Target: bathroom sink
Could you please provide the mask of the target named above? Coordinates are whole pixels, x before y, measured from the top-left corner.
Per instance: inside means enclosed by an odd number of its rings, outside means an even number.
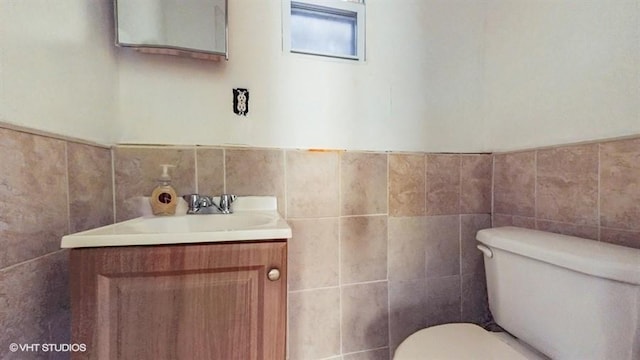
[[[233,214],[226,214],[155,216],[149,215],[114,224],[65,236],[62,239],[61,248],[116,246],[151,245],[211,242],[265,240],[291,238],[291,229],[277,211],[276,199],[271,197],[239,197]]]
[[[218,214],[210,215],[187,215],[168,217],[143,217],[122,223],[120,226],[121,231],[136,233],[147,233],[151,234],[166,233],[188,233],[211,232],[230,231],[247,229],[261,227],[277,222],[278,218],[272,214],[264,213],[255,213],[248,211],[238,213],[222,215]]]

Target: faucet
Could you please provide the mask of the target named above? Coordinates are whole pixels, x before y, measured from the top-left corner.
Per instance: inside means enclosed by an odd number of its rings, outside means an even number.
[[[212,214],[216,213],[223,214],[228,214],[232,213],[231,204],[236,200],[237,196],[230,194],[223,194],[218,197],[220,197],[219,204],[216,204],[213,197],[196,194],[189,194],[182,197],[188,204],[187,214]]]

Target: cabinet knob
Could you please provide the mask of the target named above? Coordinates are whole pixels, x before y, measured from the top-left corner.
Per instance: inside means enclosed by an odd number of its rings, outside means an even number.
[[[280,273],[279,269],[275,268],[274,268],[270,270],[269,271],[267,275],[268,279],[272,281],[276,281],[280,279]]]

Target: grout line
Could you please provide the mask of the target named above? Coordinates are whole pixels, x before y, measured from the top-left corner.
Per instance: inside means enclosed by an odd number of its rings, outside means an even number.
[[[459,294],[460,302],[459,313],[460,317],[459,320],[462,321],[463,308],[463,304],[462,297],[463,291],[462,278],[463,274],[462,239],[462,175],[462,156],[458,155],[459,162],[458,197],[459,195],[458,204],[458,243],[459,247],[458,251],[459,261]]]
[[[115,223],[117,218],[116,209],[116,186],[115,165],[115,149],[113,146],[110,150],[111,156],[111,163],[112,191],[112,195],[113,217],[113,223]]]
[[[423,175],[424,179],[424,212],[420,215],[424,216],[428,216],[429,212],[428,207],[428,175],[427,177],[428,169],[428,158],[429,154],[426,153],[421,155],[424,157],[422,162],[424,167]]]
[[[607,229],[619,231],[636,233],[640,233],[640,228],[626,228],[614,227],[604,226],[603,229]],[[602,227],[598,227],[599,229]]]
[[[601,228],[602,230],[601,215],[601,147],[602,147],[600,143],[598,143],[598,159],[597,170],[598,174],[597,181],[597,231],[597,240],[602,242]]]
[[[369,349],[352,352],[342,354],[343,356],[346,355],[351,355],[360,354],[373,351],[377,351],[387,349],[391,347],[389,346],[382,346],[384,347],[380,347]],[[334,357],[330,357],[327,359],[331,359]]]
[[[195,184],[195,189],[194,189],[196,194],[199,194],[199,181],[198,162],[198,149],[196,146],[194,149],[194,164]]]
[[[279,149],[282,155],[282,159],[283,183],[283,195],[282,200],[285,204],[278,204],[282,211],[282,215],[286,222],[289,223],[288,214],[288,207],[287,203],[288,195],[287,160],[287,151],[284,149]],[[288,279],[286,286],[287,291],[286,312],[286,355],[286,359],[289,359],[291,349],[290,332],[291,323],[289,320],[291,303],[288,299],[290,292],[291,294],[289,281],[290,277],[287,277]],[[295,236],[292,228],[292,239],[287,240],[287,246],[289,249],[290,242]],[[289,271],[289,262],[291,257],[287,254],[287,271]]]
[[[344,152],[339,152],[337,155],[338,160],[337,158],[338,164],[337,163],[338,171],[338,175],[337,173],[338,179],[338,199],[337,208],[338,206],[337,212],[340,217],[344,216],[343,215],[343,202],[342,179],[342,163]]]
[[[314,360],[343,360],[342,355],[340,352],[339,354],[335,354],[327,357],[318,358],[314,358]],[[288,357],[287,360],[290,360]]]
[[[223,193],[226,194],[227,192],[227,182],[226,165],[227,167],[226,160],[226,148],[223,148],[222,151],[223,172]]]
[[[538,229],[538,198],[537,194],[538,186],[538,150],[535,150],[534,153],[534,225],[535,229]]]
[[[390,194],[390,158],[389,154],[386,154],[386,177],[387,181],[386,192],[387,216],[386,223],[386,235],[387,239],[386,254],[386,268],[387,290],[387,315],[388,337],[387,341],[389,348],[389,356],[391,353],[391,336],[392,338],[391,329],[391,288],[389,278],[389,270],[390,236],[390,200],[389,202]]]
[[[490,219],[490,223],[491,227],[494,227],[495,202],[495,168],[496,158],[495,154],[492,154],[491,159],[492,163],[491,168],[491,202]]]
[[[376,217],[387,216],[387,214],[381,213],[377,213],[375,214],[369,214],[351,215],[341,215],[340,218],[353,218],[370,217]]]
[[[390,207],[389,194],[389,186],[390,188],[389,177],[390,179],[389,172],[390,164],[389,153],[385,154],[386,166],[386,215],[389,216],[390,214],[390,210],[389,205]]]
[[[64,143],[64,157],[65,165],[66,199],[67,221],[67,229],[66,234],[71,234],[71,212],[70,208],[71,194],[70,196],[69,173],[68,147],[68,143],[66,140]]]
[[[342,217],[338,216],[321,216],[319,217],[303,217],[297,218],[299,217],[288,218],[285,220],[290,221],[288,220],[297,221],[309,221],[314,220],[333,219],[339,219]]]
[[[284,184],[284,191],[283,202],[284,200],[283,209],[283,215],[286,220],[289,220],[288,207],[288,182],[287,157],[288,153],[286,150],[282,149],[283,158],[283,162]]]
[[[460,321],[462,321],[463,311],[463,283],[462,285],[463,279],[463,273],[462,266],[463,268],[462,247],[462,215],[459,215],[459,240],[458,238],[459,246],[459,287],[460,293],[459,291],[460,305]]]
[[[10,265],[0,269],[0,273],[11,270],[12,269],[26,264],[35,261],[37,261],[46,257],[52,256],[61,252],[68,251],[72,249],[66,248],[58,248],[57,250],[32,258],[24,260],[20,262],[13,264]]]
[[[348,287],[372,284],[385,283],[389,281],[386,279],[378,279],[380,280],[361,281],[363,282],[350,283],[339,285],[342,287]]]
[[[343,306],[342,295],[343,291],[342,266],[342,238],[343,232],[341,219],[338,219],[338,283],[340,287],[339,294],[339,320],[340,350],[340,354],[343,354],[344,342],[343,319]],[[339,208],[337,212],[340,215],[342,211],[342,153],[337,154],[338,168],[338,206]]]
[[[463,213],[462,208],[462,155],[458,155],[459,166],[458,187],[458,214],[462,214]]]
[[[330,286],[314,288],[304,289],[292,290],[288,290],[288,293],[291,294],[302,293],[314,291],[323,290],[336,290],[334,289],[340,290],[340,285],[333,285],[335,286]]]

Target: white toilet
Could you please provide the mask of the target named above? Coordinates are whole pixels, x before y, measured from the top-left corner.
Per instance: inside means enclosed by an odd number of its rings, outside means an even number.
[[[495,322],[511,334],[489,332],[474,324],[447,324],[420,330],[404,340],[396,350],[394,360],[423,359],[533,359],[582,360],[595,359],[640,360],[640,250],[585,239],[514,227],[503,227],[478,231],[479,248],[484,254],[489,303]]]

